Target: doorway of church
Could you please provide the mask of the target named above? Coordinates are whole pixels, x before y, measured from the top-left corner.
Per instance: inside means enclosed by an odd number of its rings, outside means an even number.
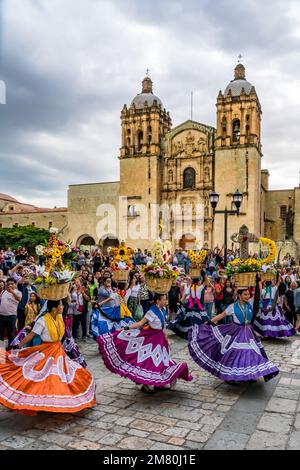
[[[87,249],[90,253],[97,247],[95,241],[91,236],[87,235],[82,235],[77,241],[76,246],[79,247],[82,251],[86,251]]]
[[[115,236],[111,235],[112,236],[107,236],[104,238],[100,240],[100,245],[102,249],[103,254],[106,255],[108,254],[108,248],[117,247],[119,246],[119,241]]]
[[[183,235],[179,242],[179,247],[183,249],[184,250],[195,249],[196,241],[196,239],[194,235],[190,233]]]

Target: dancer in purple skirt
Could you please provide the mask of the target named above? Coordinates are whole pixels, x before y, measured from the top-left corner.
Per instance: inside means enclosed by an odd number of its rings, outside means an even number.
[[[155,294],[155,303],[140,321],[126,326],[123,330],[105,334],[97,337],[100,353],[107,368],[114,373],[130,379],[138,384],[142,384],[142,391],[149,393],[153,393],[154,387],[159,388],[170,387],[178,378],[188,381],[192,380],[186,363],[182,363],[178,364],[172,360],[166,335],[166,323],[167,313],[165,309],[167,298],[165,294]]]
[[[249,382],[256,381],[259,377],[263,377],[266,382],[276,376],[279,372],[278,368],[270,362],[261,343],[257,337],[252,326],[253,314],[253,303],[254,299],[250,299],[250,294],[248,289],[245,288],[238,291],[238,300],[232,304],[222,313],[214,317],[212,322],[200,326],[196,325],[189,334],[189,351],[194,361],[201,367],[222,380],[234,384],[238,382]],[[233,316],[233,323],[216,326],[216,323],[227,316]]]
[[[281,281],[281,277],[275,287],[270,280],[266,282],[266,287],[262,290],[261,303],[261,307],[255,319],[253,326],[256,332],[264,338],[281,338],[296,335],[296,331],[286,318],[281,307],[278,303],[278,288]]]

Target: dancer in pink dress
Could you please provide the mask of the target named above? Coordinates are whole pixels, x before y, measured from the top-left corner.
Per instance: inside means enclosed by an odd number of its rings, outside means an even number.
[[[128,378],[139,384],[143,385],[142,390],[149,393],[153,393],[154,387],[163,388],[171,385],[179,378],[188,381],[192,380],[186,363],[177,364],[171,357],[166,334],[166,323],[167,313],[165,309],[167,298],[165,294],[155,294],[155,303],[145,315],[143,319],[126,327],[122,330],[109,334],[105,334],[97,338],[101,355],[107,368],[118,375]]]

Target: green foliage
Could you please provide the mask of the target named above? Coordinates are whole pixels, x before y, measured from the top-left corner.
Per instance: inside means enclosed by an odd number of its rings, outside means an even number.
[[[8,228],[0,228],[0,248],[5,248],[10,247],[14,250],[18,248],[19,246],[27,248],[29,254],[35,255],[35,249],[36,245],[41,244],[46,244],[49,237],[49,231],[45,229],[41,229],[30,225],[31,226],[24,226]]]

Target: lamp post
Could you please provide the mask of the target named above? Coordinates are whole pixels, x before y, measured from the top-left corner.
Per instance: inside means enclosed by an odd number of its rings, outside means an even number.
[[[237,210],[228,210],[226,206],[224,210],[216,210],[217,205],[219,201],[219,194],[215,192],[211,192],[209,196],[211,205],[213,209],[213,214],[224,214],[224,263],[226,267],[227,261],[227,253],[228,231],[228,215],[239,215],[241,206],[243,199],[243,195],[238,189],[233,195],[233,202]]]

